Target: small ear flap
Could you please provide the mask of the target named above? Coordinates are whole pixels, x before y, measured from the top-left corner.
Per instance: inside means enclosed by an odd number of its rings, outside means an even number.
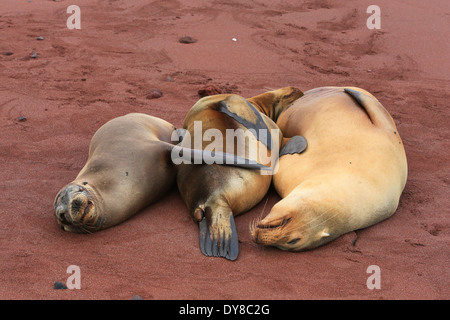
[[[288,142],[283,146],[279,154],[279,158],[280,157],[287,154],[299,154],[303,152],[307,147],[307,140],[302,136],[293,136],[295,137],[290,138]]]

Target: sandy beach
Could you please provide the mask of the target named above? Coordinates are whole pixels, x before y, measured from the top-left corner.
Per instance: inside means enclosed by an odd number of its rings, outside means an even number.
[[[188,1],[100,0],[55,1],[33,0],[27,1],[1,0],[0,8],[0,299],[130,299],[136,296],[146,299],[287,299],[450,299],[450,293],[450,208],[450,131],[449,4],[446,0],[418,1],[346,1],[192,0]],[[261,247],[250,240],[249,225],[252,220],[268,211],[280,198],[272,188],[259,205],[235,219],[240,242],[240,256],[235,262],[203,256],[198,245],[198,227],[192,220],[175,186],[165,197],[120,225],[94,234],[72,234],[60,230],[53,213],[53,201],[60,188],[74,179],[86,161],[91,137],[100,126],[112,118],[132,112],[148,113],[181,127],[185,114],[199,98],[199,91],[236,93],[248,97],[276,88],[294,86],[304,91],[327,85],[361,87],[374,94],[391,114],[403,140],[408,160],[409,176],[397,212],[389,219],[372,227],[347,234],[324,246],[311,251],[296,253]],[[69,265],[80,266],[81,289],[54,290],[54,282],[67,283]],[[366,8],[373,3],[381,8],[381,29],[368,29]],[[81,29],[67,29],[67,6],[77,4],[81,11]],[[367,288],[367,267],[378,265],[381,272],[381,289]],[[196,39],[194,43],[179,43],[183,35]],[[163,93],[158,99],[150,95],[155,87]]]

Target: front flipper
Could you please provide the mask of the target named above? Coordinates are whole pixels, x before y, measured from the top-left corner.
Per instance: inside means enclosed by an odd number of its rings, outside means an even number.
[[[272,149],[273,143],[270,131],[260,113],[255,107],[244,98],[235,96],[231,96],[224,100],[220,101],[217,105],[218,111],[227,115],[244,126],[252,132],[258,140],[266,146],[270,150]]]
[[[288,142],[283,146],[280,152],[279,157],[280,157],[287,154],[299,154],[303,152],[307,147],[307,140],[302,136],[295,136],[291,138],[290,138]]]
[[[206,256],[223,257],[229,260],[236,260],[239,252],[238,243],[238,238],[233,215],[231,215],[229,221],[229,230],[225,230],[228,228],[217,228],[217,226],[210,226],[207,218],[205,216],[199,223],[199,243],[202,253]],[[211,230],[215,230],[215,232],[211,232]]]
[[[360,91],[362,89],[354,88],[344,88],[344,92],[351,96],[358,104],[358,105],[364,109],[370,120],[374,125],[391,131],[397,131],[395,124],[392,118],[388,112],[384,107],[377,99],[370,95]]]
[[[189,164],[193,163],[196,164],[218,164],[234,166],[249,169],[257,169],[269,171],[273,169],[263,165],[253,160],[248,159],[243,157],[228,153],[193,149],[181,147],[178,145],[174,146],[172,145],[168,145],[171,150],[171,158],[174,164],[178,164],[182,163]]]

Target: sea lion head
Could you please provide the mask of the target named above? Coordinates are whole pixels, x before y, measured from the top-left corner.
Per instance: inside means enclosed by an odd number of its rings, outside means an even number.
[[[318,212],[321,210],[316,210],[315,206],[306,204],[294,206],[283,204],[283,199],[275,205],[267,216],[263,219],[257,219],[251,224],[250,229],[251,235],[254,241],[259,244],[278,247],[283,250],[294,251],[300,251],[314,248],[326,243],[336,238],[330,231],[330,226],[333,219],[329,219],[330,212]]]
[[[102,213],[101,204],[97,199],[95,191],[86,183],[82,183],[85,185],[71,184],[64,187],[58,194],[55,199],[54,205],[55,213],[57,221],[63,230],[71,232],[82,233],[91,233],[100,229],[103,227],[105,221],[105,217]]]
[[[297,88],[290,86],[266,92],[248,99],[248,101],[256,107],[259,111],[267,116],[276,122],[280,114],[285,110],[296,100],[303,96],[303,92]]]

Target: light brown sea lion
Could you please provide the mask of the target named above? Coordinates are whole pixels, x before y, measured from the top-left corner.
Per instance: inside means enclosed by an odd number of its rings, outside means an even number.
[[[277,123],[285,136],[302,135],[308,140],[308,148],[301,154],[287,154],[279,158],[279,172],[274,175],[273,182],[276,190],[283,199],[276,204],[265,218],[251,225],[251,233],[254,241],[261,244],[274,246],[286,250],[303,250],[317,247],[333,240],[345,233],[370,226],[391,216],[396,210],[407,179],[407,162],[403,144],[393,120],[387,111],[376,98],[366,91],[358,88],[322,87],[305,92],[304,96],[296,101],[279,116]]]
[[[214,163],[209,165],[191,164],[181,163],[178,169],[177,184],[181,195],[195,221],[199,222],[199,242],[201,250],[205,255],[224,257],[230,260],[235,260],[238,255],[238,239],[233,216],[247,211],[257,204],[265,195],[271,183],[272,176],[263,173],[259,170],[219,165]],[[217,134],[214,138],[214,151],[230,153],[269,166],[274,162],[265,163],[258,153],[250,153],[252,146],[268,155],[278,154],[281,135],[271,135],[271,130],[279,129],[275,123],[262,112],[273,115],[290,104],[302,95],[301,91],[291,87],[272,91],[247,100],[240,96],[231,94],[210,96],[200,99],[191,109],[186,116],[183,127],[187,132],[190,139],[185,138],[181,144],[183,147],[197,149],[209,149],[212,139],[205,138],[208,134],[208,130],[215,130],[222,134],[222,141],[217,141]],[[227,130],[232,130],[241,134],[236,137],[227,137]],[[201,128],[195,136],[197,124],[201,124]],[[200,131],[200,142],[195,145],[199,138]]]
[[[57,195],[54,204],[56,217],[58,222],[64,230],[74,232],[93,232],[113,226],[127,219],[165,194],[174,182],[176,175],[176,166],[172,163],[170,150],[177,141],[172,141],[172,136],[175,131],[175,127],[164,120],[144,114],[132,113],[109,121],[100,128],[94,135],[90,143],[88,160],[74,181],[65,186]]]

